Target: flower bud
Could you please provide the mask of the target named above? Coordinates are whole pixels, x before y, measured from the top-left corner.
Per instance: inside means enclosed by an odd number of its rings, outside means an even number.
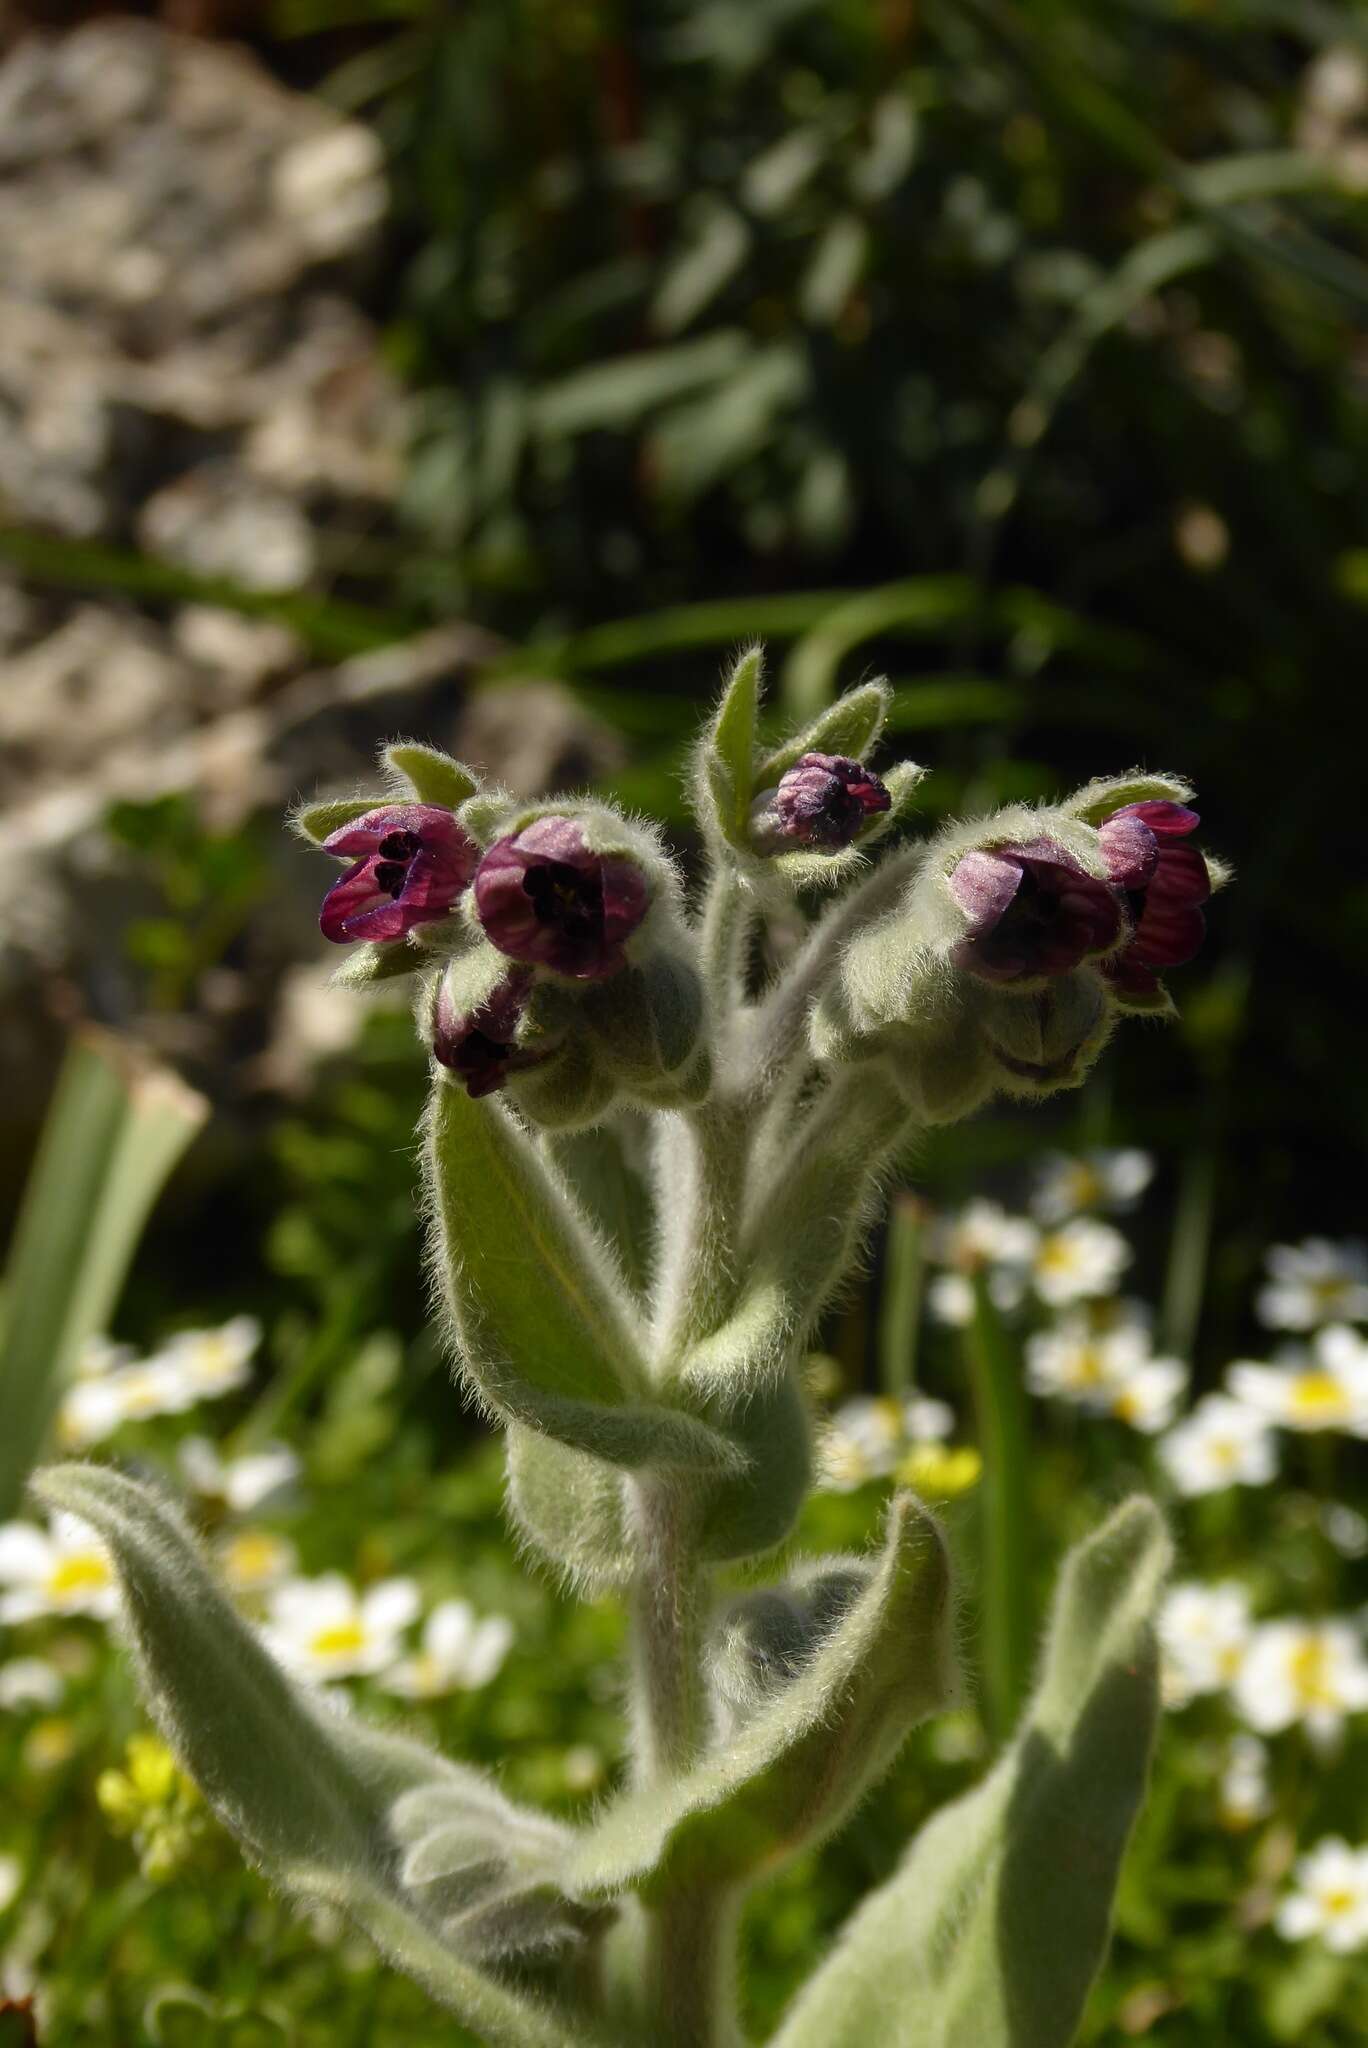
[[[1133,935],[1103,969],[1119,1002],[1128,1007],[1152,1007],[1165,999],[1155,969],[1184,964],[1196,954],[1205,934],[1205,916],[1200,906],[1211,893],[1211,880],[1205,860],[1197,848],[1184,842],[1200,823],[1199,814],[1181,803],[1159,800],[1126,804],[1101,822],[1097,832],[1113,883],[1125,891]]]
[[[478,848],[450,811],[434,805],[393,803],[371,810],[341,826],[323,841],[324,850],[355,863],[327,892],[319,917],[323,936],[336,943],[398,940],[417,925],[445,918],[470,881],[479,857]]]
[[[804,753],[782,776],[775,787],[763,793],[752,810],[753,841],[760,849],[796,846],[836,852],[849,846],[868,818],[890,809],[891,795],[885,784],[860,762],[844,756],[812,752]]]
[[[616,974],[625,964],[624,945],[645,919],[651,900],[651,887],[641,863],[626,853],[594,851],[579,820],[550,814],[495,842],[478,862],[473,891],[476,916],[492,944],[509,957],[578,980],[600,980]]]
[[[511,1074],[541,1063],[554,1048],[519,1047],[515,1039],[525,1014],[532,977],[531,970],[515,968],[505,973],[488,995],[471,1006],[463,1007],[449,972],[439,980],[432,1021],[432,1053],[439,1063],[455,1074],[473,1099],[501,1089]]]

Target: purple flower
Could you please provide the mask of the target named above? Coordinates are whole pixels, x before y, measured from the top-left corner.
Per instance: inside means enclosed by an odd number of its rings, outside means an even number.
[[[888,810],[892,799],[886,785],[859,762],[850,758],[811,752],[803,755],[782,777],[774,791],[768,792],[756,822],[761,836],[776,841],[792,841],[808,847],[837,851],[849,845],[868,817]]]
[[[478,849],[449,810],[425,804],[394,804],[375,809],[335,831],[323,843],[325,852],[355,859],[355,864],[328,890],[319,915],[323,935],[337,944],[363,940],[383,942],[399,939],[414,926],[445,917],[470,880],[478,858]]]
[[[970,923],[952,956],[956,964],[988,981],[1001,983],[1065,974],[1114,945],[1122,931],[1122,912],[1116,893],[1110,885],[1088,874],[1064,848],[1045,839],[965,853],[949,876],[950,892]]]
[[[1145,998],[1157,996],[1160,987],[1155,970],[1182,964],[1194,956],[1205,935],[1205,916],[1200,906],[1210,894],[1210,879],[1204,859],[1196,846],[1184,843],[1200,822],[1198,813],[1171,801],[1155,800],[1124,806],[1101,823],[1099,836],[1113,882],[1125,892],[1134,936],[1102,970],[1121,995]]]
[[[514,1043],[533,977],[530,969],[513,969],[475,1008],[461,1013],[452,997],[446,975],[440,981],[433,1013],[432,1051],[436,1059],[459,1078],[471,1098],[478,1098],[501,1089],[510,1074],[541,1063],[552,1049],[532,1050],[518,1048]]]
[[[568,817],[548,816],[493,844],[480,861],[474,880],[475,910],[488,937],[499,950],[520,962],[544,966],[574,979],[602,979],[617,973],[625,964],[623,945],[644,919],[649,903],[649,885],[641,866],[626,856],[597,854],[587,846],[580,826]]]

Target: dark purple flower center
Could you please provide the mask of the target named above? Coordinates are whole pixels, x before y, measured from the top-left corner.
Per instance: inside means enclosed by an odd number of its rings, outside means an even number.
[[[522,885],[540,923],[572,939],[587,941],[599,936],[603,923],[603,897],[600,877],[595,871],[586,872],[562,861],[548,860],[528,867]]]
[[[381,842],[377,850],[379,858],[373,872],[377,886],[396,900],[401,894],[407,881],[410,864],[421,850],[422,842],[416,833],[406,830],[390,832]]]

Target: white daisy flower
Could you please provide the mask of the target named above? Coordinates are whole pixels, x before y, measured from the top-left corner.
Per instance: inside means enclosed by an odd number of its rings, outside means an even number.
[[[934,1224],[928,1239],[928,1255],[932,1262],[971,1272],[993,1265],[1023,1265],[1031,1259],[1039,1236],[1034,1224],[1027,1218],[1010,1215],[1000,1204],[978,1197]]]
[[[397,1661],[402,1633],[417,1616],[420,1604],[417,1586],[409,1579],[398,1578],[380,1582],[362,1594],[341,1574],[334,1572],[311,1579],[293,1579],[276,1588],[270,1597],[267,1638],[280,1660],[300,1677],[324,1682],[341,1678],[375,1674]]]
[[[1368,1848],[1352,1848],[1341,1837],[1326,1837],[1294,1866],[1295,1887],[1282,1902],[1274,1921],[1279,1934],[1291,1942],[1317,1936],[1332,1953],[1351,1953],[1368,1946]]]
[[[107,1376],[78,1377],[64,1392],[57,1412],[56,1435],[63,1448],[77,1451],[87,1449],[111,1435],[125,1419],[115,1382],[117,1375],[112,1372]]]
[[[1223,1490],[1233,1485],[1262,1485],[1273,1479],[1277,1467],[1274,1436],[1264,1418],[1243,1404],[1218,1393],[1203,1397],[1188,1415],[1161,1438],[1157,1447],[1159,1458],[1178,1493],[1191,1497]]]
[[[962,1271],[947,1271],[933,1276],[928,1284],[926,1297],[928,1309],[934,1319],[947,1326],[962,1328],[973,1322],[975,1307],[975,1293],[972,1279]],[[987,1282],[989,1297],[999,1310],[1009,1313],[1020,1305],[1025,1293],[1025,1282],[1020,1269],[1004,1267],[989,1271]]]
[[[850,1491],[876,1477],[887,1476],[912,1446],[945,1439],[954,1427],[953,1411],[944,1403],[916,1395],[902,1402],[886,1396],[859,1396],[837,1408],[821,1444],[825,1482],[831,1490]]]
[[[75,1375],[77,1379],[97,1379],[132,1362],[136,1355],[132,1345],[116,1342],[103,1334],[89,1337],[82,1347],[76,1360]]]
[[[1165,1596],[1157,1622],[1162,1659],[1163,1688],[1166,1704],[1181,1706],[1198,1696],[1223,1690],[1237,1680],[1254,1632],[1247,1592],[1237,1581],[1223,1581],[1210,1584],[1187,1582],[1174,1585]]]
[[[1147,1331],[1135,1323],[1121,1322],[1111,1329],[1098,1329],[1088,1313],[1076,1311],[1060,1318],[1052,1328],[1033,1334],[1026,1343],[1027,1384],[1037,1395],[1068,1400],[1093,1412],[1110,1414],[1149,1434],[1167,1426],[1187,1382],[1187,1369],[1178,1361],[1151,1355]]]
[[[1121,1273],[1133,1255],[1125,1238],[1110,1225],[1082,1216],[1040,1236],[1031,1263],[1031,1275],[1037,1295],[1049,1306],[1061,1307],[1089,1297],[1104,1296],[1115,1292]]]
[[[1303,1433],[1329,1429],[1368,1438],[1368,1341],[1346,1325],[1336,1324],[1317,1330],[1309,1352],[1292,1353],[1273,1365],[1238,1360],[1227,1370],[1227,1383],[1233,1396],[1281,1427]]]
[[[1219,1801],[1222,1820],[1230,1828],[1246,1828],[1268,1815],[1273,1808],[1268,1776],[1268,1751],[1266,1745],[1256,1736],[1242,1732],[1231,1738],[1219,1786]]]
[[[284,1443],[269,1443],[256,1452],[225,1461],[209,1438],[192,1436],[181,1443],[176,1454],[185,1482],[198,1494],[237,1513],[248,1513],[287,1491],[301,1470],[299,1457]]]
[[[107,1555],[87,1525],[61,1512],[53,1516],[47,1532],[28,1522],[14,1521],[0,1525],[0,1585],[11,1589],[0,1595],[0,1622],[13,1623],[48,1615],[88,1615],[101,1620],[109,1619],[117,1609],[117,1583]]]
[[[295,1574],[298,1559],[295,1546],[286,1538],[272,1531],[249,1527],[235,1531],[221,1539],[216,1552],[222,1573],[231,1590],[242,1597],[267,1592],[280,1586]]]
[[[415,1655],[398,1661],[378,1681],[388,1691],[412,1700],[431,1699],[456,1691],[478,1689],[496,1677],[515,1636],[510,1620],[497,1614],[479,1620],[469,1603],[455,1598],[437,1605],[429,1616],[423,1630],[421,1650]]]
[[[66,1691],[65,1681],[60,1671],[44,1659],[33,1657],[19,1657],[0,1664],[0,1709],[8,1711],[22,1711],[30,1709],[51,1709],[60,1703]]]
[[[1148,1357],[1124,1380],[1118,1384],[1107,1413],[1143,1434],[1154,1435],[1171,1425],[1188,1383],[1188,1368],[1175,1358]]]
[[[1322,1237],[1310,1237],[1298,1245],[1275,1245],[1268,1250],[1265,1261],[1270,1277],[1256,1298],[1256,1311],[1261,1321],[1270,1328],[1306,1331],[1325,1323],[1368,1321],[1368,1247],[1356,1239],[1337,1243]]]
[[[179,1378],[188,1397],[185,1406],[224,1396],[247,1383],[251,1376],[251,1362],[261,1341],[261,1327],[256,1318],[241,1314],[215,1329],[181,1332],[171,1338],[152,1363],[163,1362]]]
[[[17,1858],[8,1854],[0,1854],[0,1913],[4,1913],[14,1901],[22,1886],[24,1874],[22,1865]]]
[[[1031,1203],[1033,1213],[1042,1224],[1056,1225],[1081,1212],[1100,1209],[1121,1213],[1131,1209],[1152,1180],[1155,1168],[1152,1156],[1136,1148],[1092,1151],[1079,1155],[1051,1154],[1041,1163],[1037,1187]]]
[[[1355,1624],[1341,1618],[1310,1623],[1288,1618],[1257,1626],[1232,1688],[1233,1701],[1241,1717],[1259,1733],[1274,1733],[1300,1722],[1317,1742],[1331,1743],[1339,1736],[1346,1716],[1368,1709],[1368,1662]]]

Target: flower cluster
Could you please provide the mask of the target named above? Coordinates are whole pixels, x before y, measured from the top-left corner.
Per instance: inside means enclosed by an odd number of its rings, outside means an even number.
[[[1239,1718],[1260,1735],[1276,1734],[1299,1724],[1322,1746],[1338,1740],[1347,1717],[1368,1710],[1368,1660],[1361,1625],[1346,1616],[1313,1622],[1287,1616],[1256,1623],[1247,1590],[1236,1581],[1188,1582],[1174,1586],[1166,1597],[1158,1628],[1164,1660],[1164,1690],[1168,1705],[1182,1707],[1201,1695],[1225,1694]]]
[[[130,1349],[97,1338],[82,1355],[76,1379],[64,1397],[58,1420],[59,1437],[71,1448],[84,1449],[111,1436],[125,1424],[185,1413],[204,1402],[216,1400],[238,1391],[250,1381],[253,1361],[261,1340],[261,1326],[252,1316],[241,1315],[214,1329],[179,1331],[155,1352],[138,1359]]]

